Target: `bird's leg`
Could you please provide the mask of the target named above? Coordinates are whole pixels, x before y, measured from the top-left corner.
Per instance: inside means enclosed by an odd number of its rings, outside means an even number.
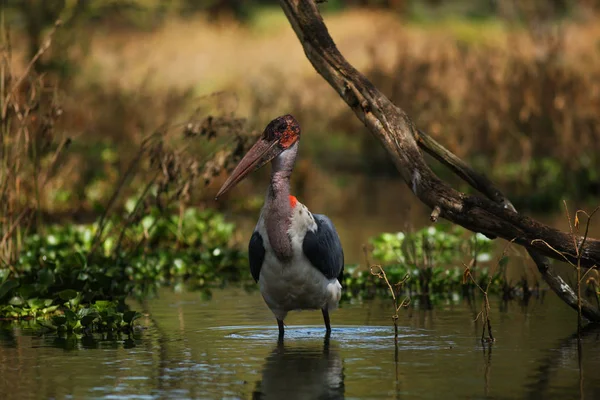
[[[283,320],[281,320],[277,318],[277,320],[279,331],[279,335],[278,340],[282,342],[284,337],[284,325]]]
[[[328,310],[325,308],[323,308],[322,311],[324,321],[326,329],[326,337],[329,337],[331,333],[330,319],[329,316]]]

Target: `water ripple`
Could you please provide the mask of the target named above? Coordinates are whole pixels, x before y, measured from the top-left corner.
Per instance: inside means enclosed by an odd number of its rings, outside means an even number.
[[[394,339],[393,327],[388,326],[339,326],[332,329],[331,340],[346,348],[369,349],[388,348]],[[454,344],[452,340],[431,336],[428,331],[404,327],[399,327],[398,340],[400,350],[430,350],[443,349]],[[276,340],[278,333],[277,327],[252,325],[254,326],[226,326],[207,328],[207,330],[225,331],[224,339],[244,340],[261,342]],[[318,326],[300,326],[296,325],[285,329],[285,341],[304,341],[324,338],[325,330]]]

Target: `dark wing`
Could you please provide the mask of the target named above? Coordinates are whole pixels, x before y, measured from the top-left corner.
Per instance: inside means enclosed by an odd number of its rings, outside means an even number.
[[[265,256],[265,249],[263,244],[263,240],[260,234],[255,230],[250,240],[248,249],[249,253],[249,259],[250,269],[252,276],[257,283],[259,279],[260,272]]]
[[[313,214],[317,227],[317,232],[307,231],[303,243],[303,252],[315,268],[319,270],[329,279],[337,278],[340,283],[342,282],[344,266],[344,256],[343,251],[339,237],[331,220],[324,215]]]

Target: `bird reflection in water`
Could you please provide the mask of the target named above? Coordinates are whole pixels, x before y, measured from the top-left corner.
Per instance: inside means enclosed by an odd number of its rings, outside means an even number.
[[[293,346],[280,342],[266,359],[262,374],[262,380],[258,382],[252,398],[257,399],[344,399],[344,391],[343,361],[338,351],[329,344],[329,339],[325,338],[323,346],[297,345]]]

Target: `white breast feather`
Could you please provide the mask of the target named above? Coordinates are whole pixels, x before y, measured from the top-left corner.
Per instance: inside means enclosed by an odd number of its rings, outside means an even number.
[[[341,295],[341,286],[337,279],[327,279],[319,270],[313,266],[303,253],[302,246],[305,235],[308,230],[315,231],[317,227],[316,222],[306,207],[298,201],[292,212],[292,222],[288,232],[292,243],[293,257],[289,262],[283,263],[276,257],[270,245],[262,213],[256,228],[262,237],[265,250],[265,258],[260,272],[259,285],[261,293],[265,301],[277,318],[283,320],[288,312],[294,310],[326,308],[330,310],[337,308]]]

